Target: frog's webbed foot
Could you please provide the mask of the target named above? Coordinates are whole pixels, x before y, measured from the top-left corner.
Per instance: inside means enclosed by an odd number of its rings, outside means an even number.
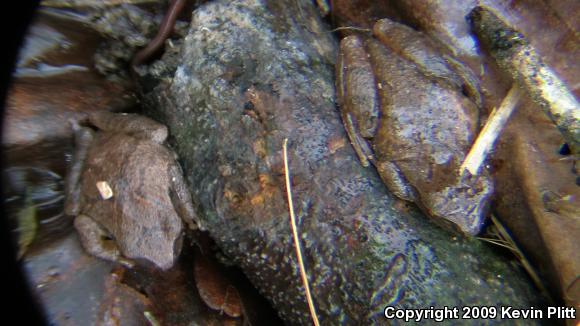
[[[347,113],[343,115],[344,123],[347,134],[354,149],[360,161],[362,166],[367,167],[369,166],[369,161],[373,163],[375,160],[373,151],[366,139],[363,138],[358,132],[352,117],[351,113]]]
[[[376,165],[378,171],[381,178],[391,192],[396,196],[404,200],[412,202],[416,202],[417,196],[415,189],[411,186],[403,174],[400,170],[394,163],[388,161],[384,161],[377,164]]]
[[[134,266],[134,263],[130,260],[122,256],[118,248],[113,239],[110,238],[105,230],[91,218],[85,215],[80,215],[74,219],[75,228],[77,229],[83,248],[90,254],[103,259],[120,263],[129,268]]]
[[[136,138],[150,140],[156,143],[163,143],[166,139],[168,135],[167,127],[147,117],[136,114],[118,113],[114,113],[103,111],[99,111],[90,114],[88,118],[89,122],[100,130],[106,131],[123,133]]]
[[[75,137],[75,152],[74,152],[71,166],[67,174],[65,186],[65,193],[66,197],[65,204],[65,213],[72,216],[78,216],[80,204],[80,180],[82,171],[89,147],[94,137],[92,130],[80,126],[77,121],[72,120],[70,121]]]

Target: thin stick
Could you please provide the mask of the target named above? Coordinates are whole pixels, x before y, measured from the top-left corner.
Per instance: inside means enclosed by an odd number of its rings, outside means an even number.
[[[290,173],[288,164],[287,145],[288,139],[286,138],[283,143],[283,154],[285,173],[285,179],[287,191],[287,198],[294,241],[300,272],[311,316],[315,326],[319,326],[316,310],[311,296],[310,289],[305,268],[304,266],[298,234],[295,219],[291,188],[290,179]]]
[[[502,102],[499,108],[493,110],[488,121],[482,130],[460,168],[462,176],[467,171],[476,176],[483,162],[492,148],[512,113],[520,97],[521,93],[518,86],[514,84]]]

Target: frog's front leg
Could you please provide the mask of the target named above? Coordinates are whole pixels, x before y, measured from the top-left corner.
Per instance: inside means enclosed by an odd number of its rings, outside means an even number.
[[[397,197],[410,202],[416,202],[417,197],[415,189],[410,185],[408,181],[400,170],[395,163],[388,161],[379,161],[376,165],[377,170],[381,178],[391,192]]]
[[[123,133],[136,138],[148,140],[161,144],[165,141],[168,135],[167,127],[151,119],[141,115],[121,113],[114,113],[102,111],[91,113],[88,117],[88,122],[103,131]]]
[[[371,148],[367,141],[362,137],[358,131],[358,129],[354,122],[351,113],[342,114],[343,123],[344,123],[347,134],[352,145],[360,161],[362,166],[367,167],[369,166],[369,159],[372,163],[374,160],[374,156]]]
[[[183,177],[183,174],[179,166],[175,163],[170,169],[171,186],[170,195],[171,200],[178,214],[186,225],[192,230],[197,229],[197,216],[189,189]]]
[[[122,256],[118,247],[115,242],[115,240],[110,238],[110,234],[91,218],[81,214],[75,218],[74,225],[78,232],[81,243],[87,252],[90,254],[103,259],[120,263],[130,268],[134,266],[134,263],[130,260]]]
[[[65,204],[65,214],[73,216],[78,216],[80,209],[80,180],[84,164],[90,145],[94,138],[94,133],[90,129],[79,126],[78,121],[71,121],[71,125],[75,136],[75,152],[74,152],[70,168],[67,175],[65,187],[65,193],[66,197]]]
[[[337,96],[344,125],[350,140],[363,166],[368,166],[368,162],[374,160],[373,152],[366,139],[373,138],[377,128],[379,109],[375,80],[369,58],[364,48],[362,40],[356,36],[349,36],[342,40],[340,46],[340,53],[337,66]]]

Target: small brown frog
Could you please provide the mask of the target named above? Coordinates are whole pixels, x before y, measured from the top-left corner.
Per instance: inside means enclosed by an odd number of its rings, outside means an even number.
[[[405,200],[416,202],[424,211],[438,223],[470,235],[479,233],[483,225],[488,204],[493,191],[493,185],[487,172],[483,172],[478,176],[460,175],[459,168],[478,132],[481,97],[476,79],[470,71],[450,56],[422,34],[404,25],[383,18],[373,26],[373,37],[350,36],[342,39],[337,67],[337,90],[342,119],[352,144],[363,165],[368,166],[369,161],[374,164],[387,187],[397,196]]]
[[[133,259],[146,259],[164,270],[171,267],[180,253],[184,222],[191,228],[195,228],[194,220],[195,214],[191,196],[173,152],[163,145],[168,133],[166,127],[148,118],[134,114],[118,114],[106,112],[89,114],[86,122],[98,131],[73,123],[77,144],[74,161],[67,180],[67,198],[65,210],[70,215],[76,216],[74,223],[83,246],[90,253],[101,258],[119,262],[127,266],[133,266]]]

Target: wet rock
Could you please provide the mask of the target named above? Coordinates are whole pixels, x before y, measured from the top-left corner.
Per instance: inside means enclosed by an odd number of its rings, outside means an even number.
[[[80,21],[41,12],[27,36],[25,45],[21,52],[18,68],[15,73],[15,79],[9,90],[7,101],[3,132],[3,146],[22,146],[49,140],[66,138],[72,135],[69,119],[78,119],[88,112],[103,110],[117,111],[128,108],[135,103],[135,99],[127,84],[108,81],[93,69],[93,54],[101,40],[98,34]]]
[[[293,193],[307,271],[319,317],[323,323],[388,323],[382,316],[385,305],[400,307],[486,305],[538,306],[542,300],[521,271],[478,241],[456,238],[433,225],[415,209],[403,206],[387,191],[374,171],[362,168],[346,137],[335,103],[333,68],[338,43],[329,34],[321,33],[329,28],[321,24],[312,5],[294,1],[211,1],[196,10],[172,78],[160,78],[154,90],[146,94],[149,113],[167,125],[194,195],[199,201],[202,214],[198,225],[208,230],[227,256],[240,267],[272,303],[286,321],[293,324],[309,324],[310,320],[291,240],[285,192],[281,149],[284,138],[289,138]]]
[[[97,311],[104,292],[103,285],[107,274],[111,267],[109,263],[91,257],[83,251],[74,232],[69,232],[67,236],[44,247],[42,250],[27,256],[24,262],[25,269],[32,288],[42,304],[49,322],[55,324],[70,325],[95,324],[97,317]]]

